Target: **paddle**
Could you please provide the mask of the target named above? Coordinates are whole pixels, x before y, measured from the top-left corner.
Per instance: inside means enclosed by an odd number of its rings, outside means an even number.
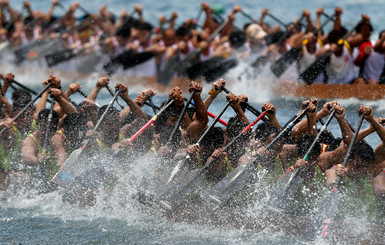
[[[52,179],[51,181],[57,183],[64,183],[73,180],[78,169],[79,160],[80,160],[89,144],[90,140],[91,139],[87,139],[84,145],[80,148],[72,152],[70,156],[69,156],[64,164],[61,168]],[[110,108],[112,107],[120,92],[118,89],[117,91],[114,95],[113,99],[110,102],[94,128],[95,131],[97,131],[101,124],[104,120]]]
[[[182,111],[180,115],[179,116],[178,120],[174,127],[172,132],[171,133],[167,142],[167,146],[170,147],[172,144],[174,137],[182,122],[186,113],[187,109],[189,106],[194,96],[197,91],[198,90],[193,90],[185,105],[184,106]]]
[[[301,56],[303,47],[307,44],[308,40],[306,38],[301,44],[301,45],[292,48],[287,52],[279,59],[274,63],[272,64],[270,68],[274,75],[278,78],[282,75],[293,62],[298,60]],[[334,18],[334,14],[333,16],[329,18],[318,28],[312,32],[315,35]]]
[[[189,54],[180,62],[179,61],[179,53],[178,53],[172,57],[170,59],[166,67],[163,72],[159,75],[158,82],[165,85],[168,85],[171,80],[174,73],[177,69],[183,73],[188,69],[195,65],[199,62],[199,54],[203,51],[200,47],[195,50]],[[209,37],[205,42],[210,43],[227,24],[229,23],[230,19],[226,18]]]
[[[308,67],[304,72],[300,74],[299,78],[301,79],[309,85],[311,85],[320,73],[325,70],[330,61],[330,55],[334,52],[330,50],[325,53],[317,58],[315,62]],[[346,39],[356,28],[359,24],[359,23],[355,26],[349,31],[338,41],[338,45],[343,45]]]
[[[170,184],[171,182],[178,173],[185,169],[188,162],[190,161],[191,157],[188,153],[185,158],[185,159],[182,160],[178,162],[178,163],[174,168],[170,175],[170,176],[167,180],[166,185]],[[219,120],[220,118],[224,113],[230,105],[231,102],[229,100],[224,107],[222,109],[218,116],[213,120],[209,126],[203,133],[195,144],[197,147],[198,149],[202,141],[207,134],[215,125]],[[166,189],[168,189],[167,186]]]
[[[204,196],[210,201],[214,203],[218,206],[224,205],[237,191],[243,187],[246,182],[252,177],[253,171],[255,169],[255,165],[258,161],[259,157],[257,156],[250,162],[244,165],[240,165],[233,170],[224,178],[216,185],[209,191]],[[281,138],[289,133],[293,126],[297,124],[302,118],[308,110],[307,108],[291,121],[287,123],[286,127],[280,131],[280,132],[270,144],[266,148],[266,150],[271,150]]]
[[[187,177],[182,179],[182,180],[176,183],[169,189],[164,193],[162,195],[159,203],[161,207],[169,211],[171,211],[182,203],[184,199],[192,193],[199,185],[203,179],[206,173],[208,168],[216,162],[217,158],[212,158],[213,159],[203,167],[199,169],[192,171],[186,175]],[[223,152],[226,152],[236,141],[245,136],[252,126],[260,120],[268,112],[266,111],[252,123],[250,124],[240,133],[228,144],[223,148]]]
[[[313,221],[316,230],[317,229],[322,228],[316,232],[320,233],[323,238],[328,237],[329,227],[334,219],[340,202],[341,196],[339,189],[341,184],[342,178],[341,176],[337,176],[335,183],[332,187],[328,192],[326,196],[321,203],[317,211],[316,219]],[[353,145],[354,145],[363,122],[365,115],[364,113],[360,116],[356,130],[354,134],[343,163],[343,167],[346,167],[352,152]]]
[[[52,83],[49,83],[38,95],[23,108],[12,120],[14,122],[18,120],[32,104],[33,104],[51,87]],[[0,135],[1,135],[6,131],[8,130],[7,126],[0,131]]]
[[[304,169],[300,167],[295,168],[295,164],[291,168],[294,172],[289,173],[282,179],[277,183],[270,198],[268,202],[268,207],[274,210],[282,212],[286,211],[290,204],[299,187],[303,180],[301,176],[302,172]],[[333,109],[325,124],[324,124],[314,140],[302,160],[308,161],[309,156],[316,144],[319,144],[319,139],[322,133],[326,131],[328,126],[337,110]]]

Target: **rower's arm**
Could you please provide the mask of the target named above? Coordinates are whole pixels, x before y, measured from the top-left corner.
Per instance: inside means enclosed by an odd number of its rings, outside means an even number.
[[[102,88],[109,84],[109,79],[106,77],[102,77],[100,78],[99,78],[94,88],[90,94],[88,95],[87,99],[94,101],[96,100],[98,94]]]
[[[310,11],[306,9],[304,10],[303,11],[303,16],[307,17],[306,18],[307,23],[306,27],[306,31],[304,32],[311,32],[315,29],[314,28],[310,15]]]
[[[374,48],[373,46],[374,51],[381,53],[383,53],[383,51],[382,47],[385,41],[385,31],[383,34],[382,32],[380,39],[375,43]]]
[[[65,149],[64,144],[65,143],[63,138],[64,137],[57,133],[53,136],[52,141],[52,145],[57,162],[60,168],[61,167],[64,165],[64,164],[67,158],[67,154]]]
[[[65,114],[69,115],[77,112],[76,108],[64,97],[64,94],[62,90],[58,89],[51,89],[51,93],[55,98],[55,99],[58,103],[60,107],[59,108],[55,108],[55,110],[59,115],[59,117],[61,117]]]
[[[317,163],[321,169],[325,171],[332,167],[332,166],[340,163],[343,162],[345,156],[347,152],[348,147],[342,142],[338,148],[333,151],[329,151],[322,153],[321,154],[318,159]]]
[[[335,12],[335,16],[333,30],[340,32],[341,30],[342,25],[341,24],[341,15],[343,12],[341,8],[340,7],[336,7]]]
[[[23,140],[21,144],[22,144],[21,151],[22,158],[25,163],[29,165],[35,165],[39,161],[35,151],[35,144],[34,140],[30,137],[27,137],[27,138]]]
[[[34,18],[35,17],[33,12],[31,8],[31,5],[29,1],[24,1],[24,6],[28,13],[30,17]]]
[[[307,118],[301,121],[295,125],[292,129],[292,138],[293,142],[295,142],[300,138],[302,138],[305,134],[309,134],[313,135],[312,126],[310,128],[309,125],[313,125],[315,120],[316,120],[316,115],[307,113]],[[311,100],[307,100],[302,103],[301,111],[305,109],[307,107],[309,107],[309,111],[315,110],[316,113],[316,107],[312,101]],[[309,115],[311,119],[309,122]],[[296,114],[299,115],[300,112]]]
[[[39,101],[36,105],[35,113],[35,117],[37,117],[37,116],[40,112],[46,108],[46,104],[48,96],[48,90],[44,92],[41,97]]]
[[[370,19],[367,15],[363,15],[362,18],[362,27],[361,32],[356,34],[356,35],[348,37],[347,40],[351,47],[351,48],[356,47],[357,47],[363,43],[361,42],[368,41],[370,38],[371,32],[369,22],[370,24]]]
[[[264,25],[264,20],[267,14],[268,14],[268,10],[269,9],[265,8],[261,11],[261,14],[260,19],[259,19],[257,24],[261,26],[262,28]]]
[[[221,78],[212,84],[212,88],[211,89],[209,92],[209,96],[205,99],[204,104],[204,105],[207,111],[209,107],[214,100],[222,91],[222,86],[223,88],[226,84],[226,81],[223,79]]]
[[[190,90],[191,93],[193,89],[194,90],[196,91],[193,97],[193,98],[195,105],[195,113],[193,118],[193,122],[187,127],[186,132],[187,142],[193,141],[195,139],[200,136],[201,132],[206,128],[208,121],[208,116],[206,108],[201,97],[202,86],[198,83],[193,81],[189,90]],[[184,118],[188,117],[187,113]]]
[[[6,97],[1,95],[0,93],[0,102],[3,106],[5,114],[8,114],[6,115],[11,116],[13,111],[12,109],[13,109],[12,105],[11,105]]]
[[[334,114],[340,126],[342,136],[344,144],[347,146],[350,145],[351,142],[353,137],[353,133],[350,127],[345,118],[345,110],[340,106],[336,106],[336,113]]]
[[[127,104],[130,108],[134,116],[142,118],[147,121],[148,119],[148,117],[146,113],[144,113],[140,107],[129,97],[128,92],[128,87],[122,84],[118,83],[116,86],[116,88],[120,90],[120,96]]]

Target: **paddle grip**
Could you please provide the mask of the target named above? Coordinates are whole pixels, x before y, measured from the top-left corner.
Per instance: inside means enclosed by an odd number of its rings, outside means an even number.
[[[205,136],[209,131],[216,123],[224,113],[228,107],[229,107],[231,102],[229,101],[228,100],[226,104],[216,118],[212,121],[210,125],[204,132],[200,137],[197,142],[196,144],[198,147]]]

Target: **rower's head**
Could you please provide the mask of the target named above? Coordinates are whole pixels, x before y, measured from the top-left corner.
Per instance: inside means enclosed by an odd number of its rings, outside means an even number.
[[[16,90],[12,93],[13,109],[13,117],[15,116],[32,101],[32,98],[31,93],[25,90]],[[26,133],[30,131],[32,123],[32,119],[34,115],[35,108],[33,104],[31,104],[24,113],[17,121],[17,128],[23,132]]]
[[[297,140],[296,147],[296,151],[299,158],[304,158],[304,157],[310,148],[310,147],[316,138],[315,136],[307,135],[305,135],[305,136]],[[319,156],[321,151],[321,147],[319,143],[317,142],[312,149],[308,157],[308,161],[315,161],[317,160]]]
[[[80,144],[87,131],[87,123],[86,119],[84,115],[79,113],[72,113],[74,114],[69,114],[63,121],[63,129],[66,136],[71,143],[71,145],[75,145]]]
[[[143,44],[147,44],[147,42],[151,34],[153,27],[150,23],[146,22],[144,22],[139,24],[139,34],[138,39],[139,37],[139,41],[143,46]]]
[[[247,41],[253,45],[259,45],[264,43],[264,38],[267,34],[260,25],[256,24],[251,24],[247,26],[245,30]]]
[[[37,131],[43,132],[45,134],[49,118],[50,110],[48,109],[43,109],[38,115],[36,121]],[[52,114],[52,119],[49,127],[50,131],[49,133],[49,137],[52,138],[55,133],[57,129],[57,126],[59,122],[59,118],[60,120],[58,113],[55,111],[53,111]]]
[[[344,47],[342,39],[343,37],[348,31],[346,28],[342,27],[341,26],[341,30],[334,30],[330,31],[327,38],[328,42],[331,46],[337,46],[334,48],[335,50],[334,54],[338,57],[342,55],[343,51],[343,47]]]
[[[268,145],[271,141],[273,141],[276,136],[278,135],[279,131],[280,130],[276,127],[272,126],[268,123],[262,123],[258,125],[255,131],[255,139],[264,145]]]
[[[207,153],[207,155],[211,155],[212,152],[218,148],[222,147],[224,143],[224,130],[220,127],[214,127],[210,129],[202,140],[199,147],[200,152]]]
[[[110,107],[103,121],[100,125],[99,131],[102,133],[103,137],[114,138],[118,138],[120,129],[121,123],[119,112],[116,108],[112,107]],[[104,105],[99,109],[98,116],[99,120],[107,109],[108,105]]]
[[[171,45],[175,44],[176,40],[176,34],[174,30],[172,29],[166,29],[164,32],[163,37],[162,39],[166,47],[170,47]]]
[[[351,170],[350,172],[354,175],[355,174],[361,174],[366,173],[368,169],[372,164],[374,161],[374,152],[372,148],[369,144],[366,143],[361,141],[360,143],[354,144],[350,155],[349,158],[350,159],[347,165],[347,168]]]
[[[225,139],[226,139],[228,143],[238,135],[242,132],[242,131],[247,125],[247,123],[241,120],[237,117],[233,117],[229,119],[228,124],[225,130]],[[233,146],[237,148],[244,148],[249,141],[249,138],[251,134],[251,133],[250,129],[244,136],[245,137],[240,137],[234,144]]]
[[[246,37],[243,31],[235,30],[237,31],[233,31],[229,36],[229,42],[234,49],[238,49],[244,46],[244,45],[246,41]]]

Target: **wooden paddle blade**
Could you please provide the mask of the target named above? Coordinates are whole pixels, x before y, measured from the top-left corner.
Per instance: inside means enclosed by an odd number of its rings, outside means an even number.
[[[272,64],[270,68],[271,70],[278,79],[287,69],[293,62],[298,60],[300,56],[302,49],[302,45],[300,45],[300,46],[292,48],[286,53],[278,60],[273,64]]]
[[[218,206],[221,206],[227,203],[230,198],[245,185],[245,184],[252,176],[254,167],[255,167],[253,162],[245,165],[239,166],[232,171],[216,185],[209,191],[204,195],[208,200],[214,203]]]
[[[65,50],[64,50],[52,53],[45,56],[45,57],[48,67],[51,67],[63,62],[64,62],[73,58],[76,57],[76,53],[74,49],[67,49]]]
[[[302,182],[302,179],[300,175],[300,169],[296,169],[295,171],[288,174],[281,180],[279,181],[275,187],[271,196],[268,202],[268,208],[269,208],[276,211],[283,212],[287,211],[299,187]]]
[[[167,64],[165,68],[159,73],[157,82],[166,86],[168,86],[171,81],[172,81],[174,73],[176,73],[179,66],[179,60],[180,62],[179,55],[180,54],[176,54],[169,59]]]
[[[309,85],[311,85],[320,73],[325,70],[327,65],[329,64],[331,52],[328,52],[321,56],[311,65],[301,74],[300,74],[299,78],[306,82]]]
[[[65,185],[65,184],[75,180],[76,175],[78,167],[77,164],[79,160],[81,157],[83,150],[84,149],[80,148],[76,150],[72,152],[72,153],[67,159],[65,163],[52,179],[51,182],[53,182],[60,185]]]
[[[187,174],[187,176],[178,181],[176,181],[174,185],[164,193],[160,197],[159,205],[164,209],[168,211],[172,211],[177,207],[199,186],[205,175],[206,170],[202,169],[194,170]]]

